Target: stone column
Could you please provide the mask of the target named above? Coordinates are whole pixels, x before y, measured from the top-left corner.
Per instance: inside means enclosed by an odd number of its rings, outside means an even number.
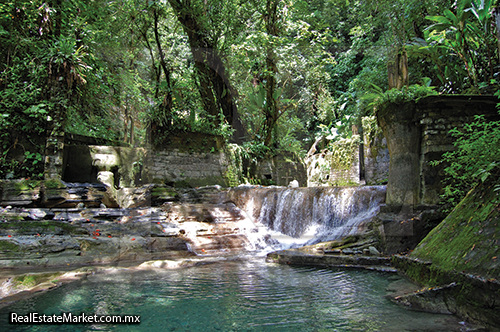
[[[63,175],[64,159],[64,132],[54,132],[47,137],[45,151],[44,178],[46,180],[52,179],[53,180],[61,180]]]
[[[389,175],[387,189],[386,204],[389,206],[414,207],[420,203],[420,146],[421,132],[417,110],[415,103],[408,102],[400,105],[394,104],[388,105],[380,109],[377,113],[378,122],[387,140],[390,157]]]

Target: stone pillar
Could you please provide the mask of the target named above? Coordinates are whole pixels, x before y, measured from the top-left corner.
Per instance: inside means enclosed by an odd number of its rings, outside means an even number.
[[[53,179],[54,180],[61,180],[63,175],[64,161],[64,132],[55,132],[47,137],[45,150],[44,179],[47,180]]]
[[[398,105],[391,104],[381,109],[377,112],[377,116],[379,124],[387,140],[390,157],[389,175],[388,180],[386,202],[388,206],[403,206],[412,208],[420,203],[420,143],[421,133],[418,114],[415,103],[411,102]]]

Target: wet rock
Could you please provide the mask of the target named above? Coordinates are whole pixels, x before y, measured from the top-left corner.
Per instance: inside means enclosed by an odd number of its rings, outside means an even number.
[[[28,217],[32,220],[48,220],[52,219],[51,216],[53,217],[54,215],[55,214],[51,213],[48,214],[46,210],[38,209],[31,209],[27,211],[29,213]]]
[[[291,265],[333,267],[347,267],[345,266],[360,268],[396,272],[396,269],[392,267],[391,259],[386,257],[374,257],[345,255],[326,255],[314,253],[305,253],[299,250],[293,249],[269,253],[267,256],[266,261],[276,263]]]
[[[147,185],[142,187],[134,188],[122,188],[117,191],[117,195],[116,199],[120,207],[125,208],[130,208],[147,207],[151,206],[151,190],[155,185]]]
[[[333,254],[338,255],[342,254],[342,250],[340,249],[334,249],[332,250],[325,250],[324,253],[327,254]]]
[[[457,313],[456,301],[453,295],[454,290],[452,290],[458,286],[456,283],[452,283],[441,287],[435,287],[422,290],[408,295],[398,296],[393,299],[393,301],[401,305],[403,305],[413,310],[423,311],[427,312],[443,314],[453,314]]]
[[[39,183],[39,181],[23,180],[11,180],[7,181],[0,181],[0,186],[3,190],[0,190],[1,196],[0,202],[2,206],[26,207],[35,206],[39,201],[41,197],[41,193]]]
[[[106,193],[106,188],[103,184],[85,183],[63,183],[64,187],[50,188],[44,188],[43,194],[43,198],[40,203],[43,207],[60,208],[84,208],[99,207]]]
[[[21,221],[16,221],[1,223],[0,226],[0,235],[5,236],[20,236],[29,235],[33,236],[46,235],[87,235],[88,233],[84,228],[64,222],[52,220],[51,221],[41,220],[23,220]]]
[[[256,228],[232,202],[221,203],[221,192],[219,187],[201,188],[199,192],[189,189],[182,191],[185,196],[165,203],[160,209],[148,206],[148,196],[157,187],[154,185],[132,188],[123,199],[126,205],[145,205],[144,207],[112,208],[104,208],[92,203],[88,207],[90,191],[95,190],[105,195],[106,186],[99,184],[66,184],[64,188],[54,188],[45,201],[55,205],[51,208],[19,208],[1,209],[0,214],[16,220],[0,223],[0,266],[45,266],[115,262],[131,260],[166,259],[172,257],[184,257],[195,254],[204,255],[217,255],[250,249],[251,245],[246,235]],[[172,193],[169,197],[175,197],[168,187],[162,194]]]

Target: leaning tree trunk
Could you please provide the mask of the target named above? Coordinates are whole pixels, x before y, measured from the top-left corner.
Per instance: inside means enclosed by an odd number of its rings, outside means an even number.
[[[172,108],[173,100],[172,96],[171,75],[172,70],[168,67],[166,63],[164,53],[161,44],[158,29],[158,24],[159,16],[158,12],[155,7],[153,11],[154,25],[154,34],[160,60],[160,66],[164,73],[167,85],[167,91],[165,97],[164,97],[160,106],[162,108],[161,110],[164,117],[166,128],[168,130],[172,127]],[[158,84],[160,83],[161,73],[158,78]]]
[[[205,108],[209,114],[215,117],[216,124],[220,124],[219,117],[219,110],[222,110],[225,121],[239,131],[242,129],[237,115],[237,110],[234,98],[233,88],[230,83],[221,57],[213,43],[206,36],[210,34],[202,27],[194,13],[192,6],[188,3],[184,3],[179,0],[168,0],[174,10],[179,21],[182,25],[187,35],[192,53],[194,58],[199,80],[198,85],[199,91]],[[240,132],[235,135],[239,137],[242,133]]]

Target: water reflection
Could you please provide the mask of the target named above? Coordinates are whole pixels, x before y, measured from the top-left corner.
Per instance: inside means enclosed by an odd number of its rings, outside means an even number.
[[[383,297],[390,282],[399,279],[395,275],[357,270],[302,268],[270,264],[257,260],[239,262],[227,262],[184,269],[117,272],[103,275],[93,275],[81,282],[70,284],[32,299],[20,302],[0,311],[0,326],[8,326],[10,331],[141,331],[145,330],[178,331],[460,331],[462,327],[455,317],[412,312],[397,307]],[[8,325],[7,316],[10,311],[21,313],[36,312],[48,314],[73,313],[124,314],[141,315],[141,325],[50,325],[24,326]]]

